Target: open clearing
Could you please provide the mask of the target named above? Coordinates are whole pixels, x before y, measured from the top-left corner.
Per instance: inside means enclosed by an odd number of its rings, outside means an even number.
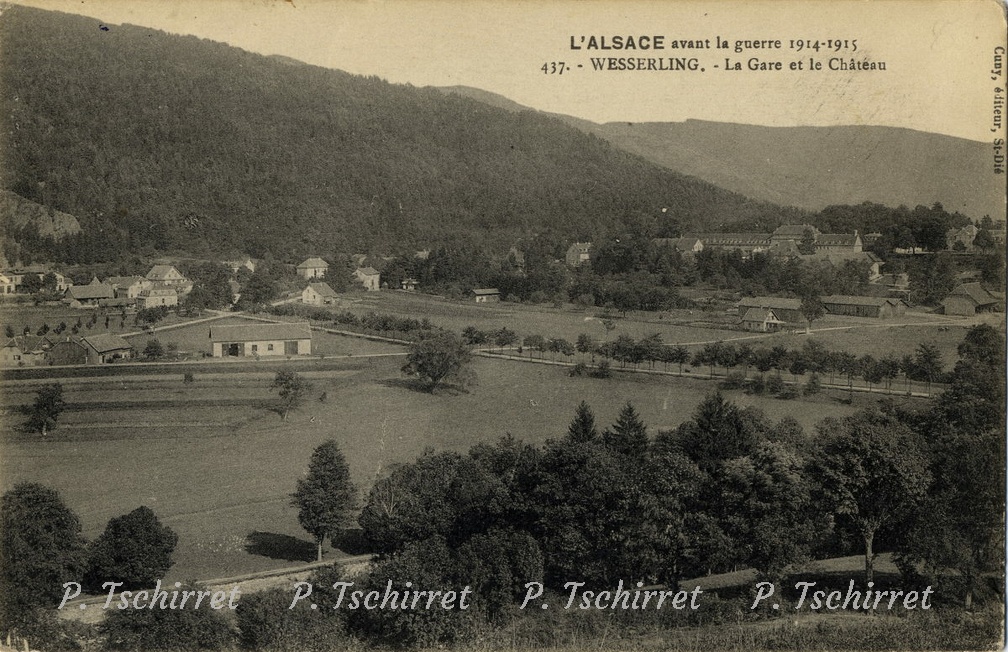
[[[563,435],[580,399],[591,404],[601,427],[614,421],[622,404],[631,399],[653,431],[674,427],[689,417],[714,384],[692,379],[619,374],[611,380],[566,377],[566,368],[477,358],[473,363],[480,382],[468,393],[431,395],[414,390],[399,374],[400,357],[349,358],[345,368],[312,373],[312,398],[285,422],[267,408],[274,399],[268,390],[270,373],[236,374],[234,378],[207,378],[185,387],[177,376],[134,379],[125,388],[113,380],[67,379],[67,400],[78,406],[100,403],[101,409],[69,409],[47,442],[14,430],[16,416],[6,424],[0,472],[0,491],[24,480],[52,485],[81,517],[87,537],[97,536],[109,518],[147,504],[181,536],[169,580],[194,579],[242,574],[290,565],[298,558],[254,549],[248,536],[296,543],[309,538],[300,528],[288,497],[316,445],[331,437],[340,442],[358,485],[366,492],[376,476],[395,464],[414,460],[424,449],[465,451],[479,441],[493,441],[507,433],[536,444]],[[789,401],[725,392],[737,404],[759,406],[774,420],[791,414],[811,433],[815,423],[826,416],[843,416],[877,397],[856,397],[852,407],[823,394],[812,401]],[[29,402],[33,394],[6,382],[2,389],[13,403]]]
[[[868,354],[876,356],[912,354],[921,342],[936,344],[941,352],[947,368],[951,369],[956,359],[956,348],[969,327],[985,317],[970,320],[922,312],[911,312],[902,317],[884,320],[864,318],[828,316],[814,323],[812,333],[808,335],[802,331],[768,334],[747,332],[727,326],[738,321],[737,317],[718,311],[708,313],[701,310],[673,310],[659,313],[633,312],[626,317],[613,319],[616,327],[607,338],[627,335],[639,339],[658,332],[666,344],[685,344],[694,351],[704,343],[720,340],[763,346],[783,345],[791,348],[800,347],[809,336],[822,342],[829,348],[849,351],[858,356]],[[536,334],[549,338],[562,337],[573,343],[582,332],[602,341],[608,336],[598,316],[600,308],[578,309],[571,307],[560,309],[545,305],[533,305],[505,302],[484,304],[466,303],[401,292],[383,292],[352,295],[337,308],[359,314],[371,311],[421,319],[426,318],[436,325],[458,332],[470,325],[489,332],[506,326],[521,336]],[[1004,324],[997,319],[989,321],[1000,330],[1004,330]]]

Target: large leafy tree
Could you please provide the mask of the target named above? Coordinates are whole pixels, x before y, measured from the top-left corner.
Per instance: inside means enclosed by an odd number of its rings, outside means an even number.
[[[350,513],[356,506],[357,491],[351,479],[349,467],[336,441],[329,439],[318,446],[312,454],[306,476],[298,480],[296,489],[291,498],[293,506],[298,507],[298,520],[302,527],[315,538],[317,546],[317,560],[322,561],[322,547],[326,538],[333,535],[346,524]]]
[[[81,525],[75,513],[65,505],[57,491],[39,484],[23,483],[16,485],[0,498],[0,604],[3,621],[15,625],[30,617],[34,608],[55,606],[62,594],[64,582],[79,580],[83,569],[85,556],[85,542],[81,534]]]
[[[789,567],[807,560],[815,544],[827,529],[827,521],[814,501],[812,485],[805,473],[804,462],[787,444],[762,442],[753,454],[726,462],[715,475],[716,492],[722,497],[716,510],[721,513],[722,530],[739,545],[735,552],[737,561],[753,567],[764,576],[779,582]]]
[[[128,514],[110,519],[103,533],[91,544],[85,583],[91,590],[100,591],[104,582],[122,582],[125,589],[130,590],[152,585],[166,573],[173,563],[172,555],[179,538],[175,532],[162,524],[150,508],[142,505]]]
[[[47,435],[49,430],[55,426],[60,415],[65,407],[62,386],[59,382],[42,386],[38,391],[34,402],[28,409],[29,420],[28,424],[31,429],[40,433],[43,437]]]
[[[807,332],[811,331],[812,323],[821,318],[825,312],[824,306],[820,298],[814,294],[808,294],[802,298],[799,310],[807,322]]]
[[[410,346],[406,364],[402,369],[403,373],[420,378],[427,390],[433,393],[439,385],[448,381],[453,381],[463,387],[471,381],[472,373],[468,366],[471,356],[469,349],[458,336],[450,332],[443,332],[437,335],[414,342]]]
[[[433,536],[443,536],[453,545],[457,545],[477,533],[485,531],[499,522],[510,506],[510,495],[502,480],[477,461],[454,453],[435,453],[428,451],[413,463],[396,468],[392,473],[376,482],[359,517],[359,523],[366,537],[382,553],[396,553],[408,543],[420,541]]]
[[[827,419],[818,427],[825,442],[814,461],[815,474],[829,502],[843,521],[857,532],[864,542],[866,581],[872,581],[875,555],[873,543],[879,533],[897,526],[903,518],[912,512],[927,490],[930,480],[925,459],[919,448],[917,438],[907,425],[892,415],[873,411],[865,411],[841,420]]]

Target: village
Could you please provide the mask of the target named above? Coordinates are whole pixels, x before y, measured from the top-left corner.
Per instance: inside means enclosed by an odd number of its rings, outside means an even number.
[[[0,365],[4,368],[103,364],[143,359],[134,336],[156,332],[156,327],[137,316],[202,315],[202,311],[185,310],[194,284],[175,265],[158,263],[144,275],[95,277],[85,284],[75,285],[68,275],[48,266],[13,268],[0,273],[0,295],[14,312],[6,319],[7,340],[0,350]],[[876,234],[826,234],[808,225],[789,225],[768,233],[731,233],[687,234],[677,238],[655,238],[651,244],[682,256],[687,263],[706,249],[730,251],[747,258],[757,255],[838,266],[858,262],[866,272],[867,292],[862,295],[831,294],[818,297],[823,318],[843,323],[844,317],[878,320],[903,319],[911,308],[908,273],[885,273],[883,258],[865,248],[864,241],[872,242]],[[326,281],[331,263],[315,255],[287,268],[297,279],[292,288],[271,299],[271,303],[335,309],[360,304],[367,293],[388,292],[425,296],[418,279],[400,274],[389,283],[378,269],[393,258],[357,254],[349,286],[344,280],[339,293]],[[311,330],[304,324],[289,327],[250,323],[246,328],[220,327],[211,330],[210,341],[196,353],[213,358],[234,357],[311,356]],[[736,301],[719,300],[716,304],[723,313],[714,320],[718,329],[763,333],[794,332],[813,326],[802,308],[802,298],[782,296],[744,296]],[[943,316],[969,317],[1004,310],[1004,292],[989,290],[967,270],[936,309],[912,308],[917,320]],[[215,263],[231,274],[227,281],[233,311],[241,298],[242,284],[261,262],[247,256]],[[57,323],[18,325],[13,300],[31,300],[52,310],[62,305],[66,310]],[[589,242],[576,242],[569,245],[564,260],[553,261],[572,271],[591,266],[593,245]],[[980,229],[972,225],[948,231],[949,252],[971,252]],[[702,319],[690,319],[694,311],[668,311],[670,319],[679,312],[678,322],[710,326],[713,294],[693,293],[697,303],[706,307]],[[498,288],[471,288],[467,300],[474,304],[498,303],[503,299]],[[989,233],[996,247],[1004,244],[1004,229]],[[513,246],[508,255],[521,265],[523,254]],[[126,329],[127,321],[142,328]],[[82,317],[90,319],[82,329]],[[417,252],[418,259],[429,252]]]

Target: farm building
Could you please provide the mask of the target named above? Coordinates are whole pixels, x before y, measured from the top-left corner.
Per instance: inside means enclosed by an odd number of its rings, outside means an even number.
[[[47,336],[22,335],[10,338],[0,351],[0,366],[7,367],[34,366],[46,364],[46,355],[53,345],[52,340]]]
[[[411,278],[406,278],[401,281],[400,286],[402,290],[411,292],[416,291],[418,284],[417,279]]]
[[[354,274],[356,279],[362,283],[367,291],[378,291],[380,288],[380,273],[372,267],[368,266],[369,267],[360,267],[355,270]]]
[[[744,315],[746,311],[752,308],[771,309],[779,320],[785,323],[804,323],[805,319],[800,311],[801,303],[799,299],[766,296],[755,297],[742,299],[737,305],[740,313]]]
[[[76,308],[91,307],[98,307],[100,301],[115,298],[114,290],[109,285],[102,283],[95,277],[89,284],[80,286],[73,286],[67,289],[65,296],[65,300],[71,306]]]
[[[135,275],[133,276],[125,276],[109,277],[104,280],[105,284],[110,286],[113,290],[116,298],[136,299],[143,291],[152,287],[152,282],[143,277]]]
[[[83,365],[88,363],[88,349],[82,342],[80,338],[72,338],[68,338],[55,342],[47,354],[48,363],[55,366],[74,365]]]
[[[312,338],[310,324],[306,323],[255,323],[212,326],[210,330],[213,357],[244,357],[310,355]]]
[[[297,266],[296,271],[299,276],[306,279],[311,279],[324,278],[328,269],[329,264],[321,258],[316,257],[312,257],[307,259]]]
[[[143,309],[155,307],[166,306],[170,307],[178,305],[178,295],[175,289],[168,287],[156,287],[142,291],[136,300],[138,309]]]
[[[741,324],[744,330],[756,332],[773,332],[781,330],[785,325],[784,321],[778,318],[773,309],[769,308],[749,308],[742,317]]]
[[[897,298],[838,295],[830,295],[820,299],[826,311],[833,315],[839,315],[874,318],[888,318],[905,314],[907,307],[906,303]]]
[[[585,263],[590,262],[592,242],[574,242],[568,249],[565,256],[566,264],[571,267],[576,267]]]
[[[476,303],[484,303],[497,302],[500,300],[499,291],[497,288],[485,288],[483,289],[473,289],[472,292]]]
[[[117,335],[111,334],[99,334],[92,336],[86,336],[82,340],[86,350],[88,364],[103,364],[132,358],[133,349],[129,342]]]
[[[1003,310],[1003,302],[983,288],[981,283],[962,283],[941,301],[946,315],[974,315],[979,313]]]
[[[337,294],[327,283],[321,282],[308,283],[310,284],[302,291],[302,301],[304,304],[317,306],[332,305],[336,303],[337,299]]]

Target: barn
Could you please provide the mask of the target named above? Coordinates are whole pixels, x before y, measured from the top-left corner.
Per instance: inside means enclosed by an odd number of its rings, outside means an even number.
[[[306,322],[300,323],[258,323],[219,325],[210,327],[210,337],[213,357],[257,357],[307,355],[311,354],[312,335],[310,325]]]
[[[908,305],[900,299],[887,297],[874,297],[843,295],[829,295],[821,299],[824,308],[832,315],[838,315],[884,319],[905,314]]]

